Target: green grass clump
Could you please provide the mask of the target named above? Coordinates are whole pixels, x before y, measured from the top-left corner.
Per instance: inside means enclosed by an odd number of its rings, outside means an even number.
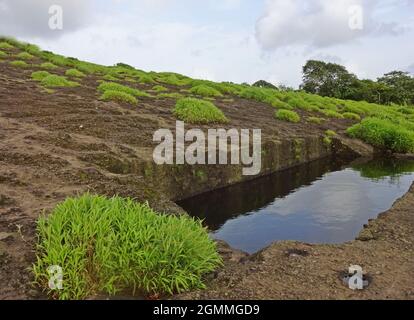
[[[183,98],[185,97],[181,94],[179,93],[174,92],[176,93],[162,93],[157,95],[157,98],[169,98],[178,100],[179,99]]]
[[[3,51],[0,50],[0,58],[4,58],[8,57],[8,54]]]
[[[37,81],[41,81],[45,78],[51,75],[49,72],[45,71],[36,71],[31,74],[32,79]]]
[[[294,111],[282,109],[283,110],[279,110],[275,113],[275,117],[279,120],[286,121],[294,123],[296,123],[300,122],[301,119],[299,115]]]
[[[29,63],[28,65],[25,61],[16,60],[18,61],[14,61],[10,62],[11,65],[18,68],[27,68],[29,67]]]
[[[360,123],[355,125],[347,130],[347,132],[351,137],[360,139],[372,145],[381,149],[388,150],[392,152],[401,153],[414,152],[414,132],[405,128],[386,119],[372,118],[366,118]]]
[[[37,284],[53,297],[61,299],[82,299],[95,294],[102,293],[113,295],[124,290],[152,295],[180,293],[192,289],[205,288],[202,277],[222,264],[222,260],[217,252],[215,243],[210,239],[207,231],[199,221],[184,215],[178,216],[156,213],[146,204],[141,204],[129,199],[118,197],[109,198],[86,194],[77,198],[69,198],[55,208],[50,216],[39,218],[37,229],[38,234],[37,257],[33,270]],[[47,269],[51,266],[61,266],[63,273],[63,289],[54,291],[49,289],[48,284],[50,276]]]
[[[361,116],[358,114],[350,112],[346,112],[342,114],[345,119],[347,119],[359,121],[361,120]]]
[[[180,86],[184,86],[189,84],[191,80],[191,79],[184,77],[184,76],[173,73],[160,73],[158,78],[157,79],[158,82],[164,83],[169,85]]]
[[[102,94],[101,99],[101,100],[108,101],[112,101],[123,102],[131,104],[136,104],[138,103],[137,99],[133,96],[127,93],[119,91],[107,90]]]
[[[79,86],[79,83],[67,80],[65,77],[56,75],[49,75],[41,80],[41,84],[46,87],[52,88],[55,87],[74,87]]]
[[[222,95],[219,91],[213,88],[206,85],[200,85],[193,87],[192,87],[189,92],[198,96],[209,97],[221,97]]]
[[[107,74],[101,78],[105,79],[104,80],[113,82],[114,81],[120,81],[120,79],[116,77],[115,76],[110,74]]]
[[[53,70],[58,68],[57,66],[52,63],[48,62],[44,62],[46,63],[42,63],[40,66],[41,68],[49,70]]]
[[[165,87],[160,85],[155,85],[157,86],[152,87],[152,91],[157,92],[165,92],[169,90]]]
[[[292,106],[285,102],[278,99],[274,99],[271,103],[272,106],[278,109],[280,109],[293,110],[294,108]]]
[[[330,118],[344,119],[343,118],[345,117],[342,114],[336,111],[328,110],[321,110],[321,113]]]
[[[26,52],[22,52],[18,54],[17,57],[18,58],[22,60],[31,60],[35,58],[34,56]]]
[[[253,100],[260,102],[265,102],[269,101],[269,96],[264,89],[255,87],[246,87],[239,92],[238,95],[242,98]]]
[[[149,97],[151,96],[147,93],[140,90],[136,89],[116,83],[112,82],[102,82],[98,87],[98,91],[103,93],[106,91],[117,91],[126,93],[135,97]]]
[[[65,72],[65,74],[66,76],[80,78],[87,76],[82,72],[76,69],[70,69]]]
[[[140,75],[139,79],[139,83],[144,84],[154,84],[156,82],[153,78],[152,76],[145,74],[141,74],[143,75]]]
[[[6,42],[0,42],[0,49],[4,49],[9,50],[14,48],[15,47]]]
[[[228,120],[220,109],[219,109],[212,103],[208,101],[192,98],[184,98],[177,101],[176,105],[173,111],[178,119],[192,123],[227,123]]]
[[[320,125],[321,124],[324,122],[324,119],[319,117],[308,117],[307,120],[308,122]]]
[[[335,131],[331,130],[327,130],[325,133],[326,136],[332,138],[338,135],[337,134]]]

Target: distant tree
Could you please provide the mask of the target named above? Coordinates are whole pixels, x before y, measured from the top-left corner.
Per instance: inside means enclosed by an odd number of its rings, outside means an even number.
[[[276,86],[264,80],[260,80],[256,82],[251,86],[263,88],[278,89]]]
[[[414,78],[410,76],[409,72],[397,71],[393,71],[386,74],[382,77],[378,79],[378,83],[385,85],[389,88],[384,98],[386,103],[409,104],[414,104]]]
[[[303,68],[303,83],[300,88],[307,92],[321,95],[322,96],[326,96],[338,98],[344,98],[350,95],[352,90],[351,89],[357,79],[355,75],[348,72],[345,67],[338,64],[330,63],[326,63],[322,61],[313,60],[309,60]]]

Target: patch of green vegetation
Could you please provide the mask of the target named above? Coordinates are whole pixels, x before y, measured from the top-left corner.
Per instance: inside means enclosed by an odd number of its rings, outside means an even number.
[[[295,155],[295,159],[298,161],[300,161],[302,157],[303,145],[304,141],[301,139],[295,139],[294,142]]]
[[[110,74],[106,74],[108,75],[103,76],[103,79],[109,81],[119,81],[121,80],[116,77]]]
[[[325,133],[326,136],[330,138],[332,138],[337,136],[337,133],[335,131],[331,130],[326,130]]]
[[[0,50],[0,58],[7,58],[8,56],[8,54],[3,51]]]
[[[65,74],[66,76],[78,78],[82,78],[86,76],[84,73],[76,69],[70,69],[65,72]]]
[[[10,62],[11,65],[18,68],[27,68],[31,65],[28,64],[24,61],[16,60],[18,61],[14,61]]]
[[[376,147],[398,153],[414,152],[414,132],[400,125],[396,124],[389,120],[369,117],[364,119],[361,123],[355,125],[347,130],[347,132],[351,137],[358,138]]]
[[[345,117],[342,114],[336,111],[328,110],[321,110],[321,113],[330,118],[344,119],[343,118]]]
[[[192,123],[227,123],[228,120],[220,109],[219,109],[212,103],[208,101],[192,98],[184,98],[177,101],[176,105],[173,111],[177,118],[184,121]]]
[[[356,120],[354,121],[359,121],[361,120],[361,116],[358,114],[350,112],[346,112],[342,114],[345,119]]]
[[[111,82],[102,82],[98,87],[98,91],[103,93],[106,91],[117,91],[126,93],[135,97],[149,97],[151,96],[147,93],[143,91],[126,86],[117,83]]]
[[[43,63],[39,66],[43,69],[52,70],[59,68],[57,66],[52,63],[48,62],[44,62],[46,63]]]
[[[246,87],[240,91],[238,95],[242,98],[253,100],[260,102],[268,102],[269,100],[269,95],[267,94],[265,89],[256,87]]]
[[[325,119],[318,117],[308,117],[307,120],[308,122],[320,125],[321,124],[325,121]]]
[[[46,87],[52,88],[55,87],[75,87],[80,85],[79,83],[67,80],[65,77],[56,75],[49,75],[41,80],[41,84]]]
[[[178,100],[179,99],[183,98],[185,97],[181,94],[177,93],[162,93],[157,95],[157,98],[169,98]]]
[[[160,73],[158,78],[157,79],[158,82],[164,83],[170,85],[179,86],[183,86],[188,85],[191,81],[191,79],[185,77],[174,73]]]
[[[285,102],[278,99],[274,99],[276,100],[272,101],[271,105],[276,108],[279,109],[293,110],[294,108],[292,106]]]
[[[51,75],[49,72],[45,71],[36,71],[31,74],[32,79],[37,81],[41,81],[45,78]]]
[[[299,114],[294,111],[283,109],[279,110],[275,113],[275,115],[276,119],[289,122],[296,123],[300,122],[301,118],[300,118]]]
[[[155,85],[157,86],[152,87],[152,91],[157,92],[164,92],[169,91],[168,88],[165,87],[160,85]]]
[[[328,147],[332,145],[332,141],[333,142],[331,137],[325,136],[323,140],[323,142],[327,147],[328,145]]]
[[[105,90],[100,99],[106,101],[112,101],[123,102],[131,104],[137,104],[138,102],[136,98],[130,94],[124,92],[111,90]]]
[[[1,42],[0,43],[0,49],[4,49],[9,50],[14,48],[14,46],[13,46],[7,42],[3,41]]]
[[[198,96],[207,97],[221,97],[222,95],[219,91],[213,88],[206,85],[200,85],[193,87],[192,87],[189,92]]]
[[[23,52],[19,53],[16,57],[21,60],[31,60],[35,58],[34,56],[26,52]]]
[[[210,239],[207,231],[199,221],[184,215],[178,216],[157,213],[146,204],[141,204],[129,199],[117,197],[109,198],[86,194],[78,198],[69,198],[57,206],[50,215],[39,219],[37,229],[39,239],[37,247],[37,260],[33,268],[36,283],[56,299],[81,299],[100,292],[112,295],[124,290],[152,294],[170,294],[183,292],[192,289],[205,288],[202,277],[222,264],[221,258],[217,252],[215,243]],[[51,291],[48,286],[50,275],[47,268],[54,265],[62,266],[64,283],[62,290]]]
[[[144,84],[153,84],[157,82],[153,79],[153,77],[147,74],[142,74],[139,78],[139,83]]]

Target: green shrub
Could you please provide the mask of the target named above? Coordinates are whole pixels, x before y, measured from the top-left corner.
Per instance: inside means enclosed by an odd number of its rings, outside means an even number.
[[[346,112],[342,114],[344,118],[352,120],[360,121],[361,120],[361,116],[355,113],[350,112]]]
[[[31,75],[32,79],[37,81],[41,81],[45,78],[51,75],[49,72],[45,71],[36,71],[38,72],[33,72]]]
[[[288,110],[283,109],[281,110],[280,110],[275,113],[275,117],[280,120],[289,122],[296,123],[300,122],[300,117],[296,112]]]
[[[0,49],[4,49],[9,50],[14,48],[15,47],[6,42],[0,42]]]
[[[308,117],[307,120],[308,122],[316,124],[322,124],[324,121],[324,119],[319,117]]]
[[[10,64],[15,67],[20,68],[27,68],[31,65],[28,64],[24,61],[12,61]]]
[[[80,78],[87,76],[82,72],[76,69],[70,69],[65,72],[65,74],[66,76]]]
[[[8,57],[8,54],[0,50],[0,58],[4,58]]]
[[[49,75],[41,80],[41,84],[46,87],[74,87],[79,86],[79,83],[67,80],[65,77],[56,75]]]
[[[160,294],[170,294],[183,292],[191,289],[204,288],[203,275],[212,271],[222,264],[221,258],[217,252],[215,243],[210,239],[207,231],[200,222],[184,215],[176,216],[156,213],[146,204],[141,204],[129,199],[117,197],[109,198],[87,194],[77,198],[69,198],[55,208],[50,216],[39,218],[37,229],[39,239],[37,247],[37,261],[33,268],[36,282],[46,291],[60,299],[81,299],[97,293],[106,293],[112,295],[124,290],[131,290],[135,293]],[[61,267],[63,272],[63,290],[51,291],[48,286],[50,276],[48,268],[55,265]]]
[[[183,98],[178,100],[175,107],[173,111],[178,119],[192,123],[227,123],[228,120],[220,109],[219,109],[212,103],[208,101],[192,98]]]
[[[105,91],[101,97],[101,100],[108,101],[112,101],[123,102],[132,104],[136,104],[138,103],[137,99],[133,96],[127,93],[119,91],[118,91],[109,90]]]
[[[19,53],[17,56],[17,58],[21,59],[22,60],[31,60],[35,58],[34,56],[26,52],[21,52],[23,53]]]
[[[98,87],[98,91],[103,93],[108,90],[113,91],[117,91],[126,93],[135,97],[149,97],[151,96],[147,93],[140,90],[136,89],[116,83],[112,82],[102,82]]]
[[[152,90],[156,92],[165,92],[169,90],[165,87],[160,85],[157,85],[153,87]]]
[[[360,123],[355,125],[347,130],[348,133],[351,137],[358,138],[376,147],[394,152],[402,153],[413,152],[414,150],[414,132],[391,122],[391,121],[385,119],[371,118],[366,118]]]
[[[44,62],[46,63],[42,63],[40,66],[41,68],[49,70],[53,70],[58,68],[57,66],[52,63],[48,62]]]
[[[194,87],[193,86],[190,90],[190,93],[200,96],[207,97],[221,97],[222,95],[219,91],[213,88],[206,85],[199,85]]]
[[[343,119],[344,117],[343,115],[338,112],[330,110],[321,110],[321,113],[330,118],[332,118]]]

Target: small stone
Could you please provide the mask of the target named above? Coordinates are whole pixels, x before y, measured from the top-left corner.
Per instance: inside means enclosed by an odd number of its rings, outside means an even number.
[[[374,237],[374,236],[370,230],[366,229],[364,229],[359,235],[357,239],[357,240],[362,241],[368,241],[376,239]]]

